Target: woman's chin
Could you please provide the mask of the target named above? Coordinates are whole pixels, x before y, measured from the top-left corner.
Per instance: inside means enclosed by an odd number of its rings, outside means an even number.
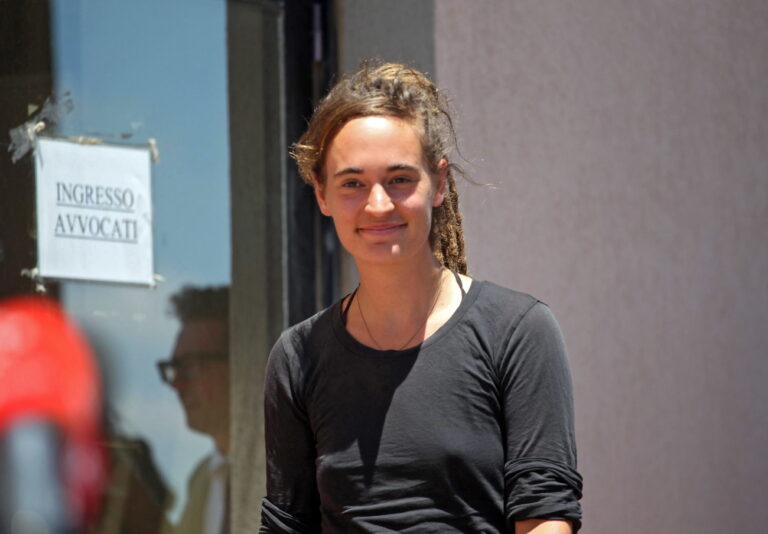
[[[389,243],[385,244],[367,245],[364,250],[348,251],[358,263],[376,265],[382,265],[399,263],[405,260],[407,256],[404,252],[403,248],[396,244]]]

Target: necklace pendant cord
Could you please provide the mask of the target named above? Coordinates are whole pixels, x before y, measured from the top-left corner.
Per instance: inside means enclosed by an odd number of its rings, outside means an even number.
[[[443,283],[443,272],[446,268],[442,268],[439,275],[438,288],[436,292],[431,305],[423,321],[410,337],[405,342],[405,343],[395,350],[400,351],[407,347],[410,342],[415,338],[418,333],[427,323],[434,309],[442,291]],[[378,350],[384,350],[380,344],[373,335],[366,320],[360,303],[361,301],[357,288],[353,297],[357,295],[357,307],[366,332],[375,345]]]

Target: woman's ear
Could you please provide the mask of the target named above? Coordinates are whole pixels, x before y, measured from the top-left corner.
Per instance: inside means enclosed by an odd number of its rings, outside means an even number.
[[[435,192],[432,203],[433,207],[441,206],[445,198],[447,183],[447,178],[449,166],[448,161],[442,157],[438,164],[437,179]]]
[[[317,173],[313,172],[312,174],[313,178],[313,184],[315,196],[320,210],[323,215],[330,216],[325,198],[324,186],[320,182]]]

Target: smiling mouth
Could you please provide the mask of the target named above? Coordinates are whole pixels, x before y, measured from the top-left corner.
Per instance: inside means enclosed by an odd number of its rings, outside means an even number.
[[[376,225],[361,227],[357,229],[358,233],[374,236],[386,236],[395,233],[406,226],[405,224],[387,224],[383,225]]]

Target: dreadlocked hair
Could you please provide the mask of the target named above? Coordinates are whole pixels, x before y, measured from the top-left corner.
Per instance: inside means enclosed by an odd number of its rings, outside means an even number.
[[[454,173],[462,171],[449,157],[458,144],[447,98],[423,73],[401,64],[370,62],[363,63],[358,72],[340,79],[317,106],[305,132],[292,147],[291,155],[296,161],[303,180],[314,187],[323,187],[325,180],[323,169],[327,148],[334,136],[351,119],[368,116],[388,116],[408,121],[416,127],[430,172],[436,175],[441,160],[448,162],[445,198],[441,205],[433,208],[429,241],[435,257],[446,267],[462,274],[468,273],[458,195]]]

